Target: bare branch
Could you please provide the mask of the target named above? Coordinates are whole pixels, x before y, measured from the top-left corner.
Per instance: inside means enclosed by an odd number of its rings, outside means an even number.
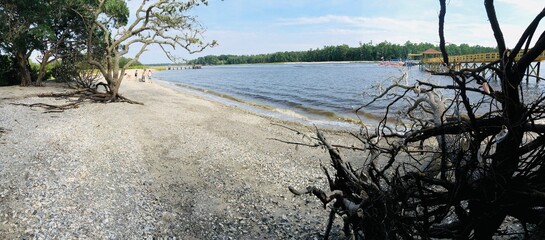
[[[444,30],[444,26],[446,11],[446,0],[440,0],[440,4],[439,23],[439,29],[440,45],[441,53],[442,51],[443,62],[448,66],[449,63],[448,54],[446,50],[445,43]]]
[[[484,2],[487,15],[493,32],[495,37],[499,53],[499,54],[503,60],[503,57],[506,52],[506,47],[504,37],[497,18],[493,0],[485,0]]]

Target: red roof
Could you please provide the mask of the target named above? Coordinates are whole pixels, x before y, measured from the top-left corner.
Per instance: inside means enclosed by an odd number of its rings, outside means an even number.
[[[423,54],[441,54],[441,52],[431,48],[423,52]]]

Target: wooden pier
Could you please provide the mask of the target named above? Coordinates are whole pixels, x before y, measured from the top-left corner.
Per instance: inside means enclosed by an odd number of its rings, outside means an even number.
[[[444,65],[441,52],[431,49],[430,49],[420,54],[411,54],[408,56],[414,58],[420,56],[421,64],[420,66],[421,70],[436,72],[444,72],[450,69],[456,70],[467,69],[475,69],[496,61],[500,59],[499,52],[451,56],[449,56],[449,62],[448,67]],[[540,79],[540,69],[541,61],[545,61],[545,52],[543,52],[531,63],[526,73],[526,78],[527,82],[530,77],[535,77],[538,82]],[[484,77],[493,77],[494,79],[498,78],[492,70],[482,73]],[[516,56],[515,61],[521,60],[522,52]]]
[[[171,65],[167,67],[167,70],[176,70],[193,69],[201,69],[202,67],[202,65]]]

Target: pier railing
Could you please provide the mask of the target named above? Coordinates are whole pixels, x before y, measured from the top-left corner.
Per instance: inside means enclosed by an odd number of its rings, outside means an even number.
[[[462,55],[453,56],[449,56],[449,62],[448,66],[444,66],[443,57],[424,58],[421,63],[420,68],[427,71],[434,72],[444,72],[450,69],[460,70],[461,69],[475,69],[486,65],[487,64],[492,63],[500,59],[498,51],[493,53],[486,53]],[[545,52],[542,52],[526,70],[526,80],[528,81],[529,77],[535,77],[538,81],[541,79],[540,74],[540,62],[545,60]],[[496,79],[497,77],[492,70],[482,72],[483,77],[490,76]],[[519,61],[523,54],[523,50],[515,57],[515,61]]]
[[[496,61],[500,59],[498,51],[493,53],[489,53],[471,54],[465,55],[449,56],[449,63],[487,63]],[[439,64],[443,63],[443,59],[440,57],[431,58],[423,59],[422,62],[426,64]],[[545,60],[545,52],[543,52],[533,61],[541,61]],[[516,61],[519,61],[523,54],[521,51],[515,58]]]

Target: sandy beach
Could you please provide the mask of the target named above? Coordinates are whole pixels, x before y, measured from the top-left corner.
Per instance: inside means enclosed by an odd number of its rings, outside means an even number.
[[[294,196],[288,191],[287,186],[302,188],[311,185],[326,188],[326,180],[320,165],[329,166],[329,158],[324,150],[289,145],[270,139],[275,138],[290,141],[303,141],[301,136],[271,123],[284,124],[312,135],[313,128],[260,116],[239,108],[218,103],[155,83],[124,81],[120,91],[126,97],[145,104],[112,103],[108,104],[86,103],[77,108],[60,113],[43,113],[43,109],[14,105],[10,103],[35,103],[64,104],[65,100],[36,97],[36,93],[66,91],[56,86],[23,88],[16,86],[0,88],[0,186],[0,239],[139,239],[148,238],[207,239],[318,239],[324,231],[329,211],[313,196]],[[327,136],[331,142],[349,145],[358,144],[345,133],[328,131]]]

